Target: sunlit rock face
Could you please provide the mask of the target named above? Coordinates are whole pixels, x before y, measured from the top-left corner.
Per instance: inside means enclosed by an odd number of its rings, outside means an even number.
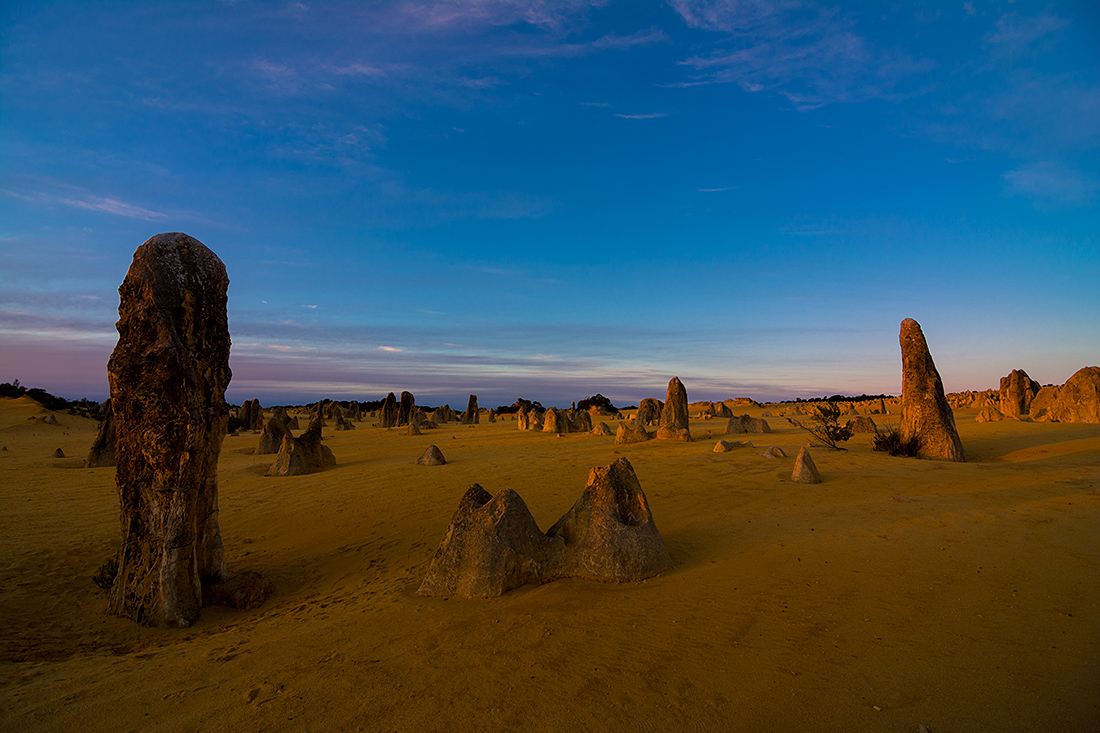
[[[948,461],[965,461],[962,443],[958,436],[953,414],[946,400],[941,379],[935,366],[920,325],[914,319],[905,319],[901,325],[899,338],[902,357],[901,435],[908,440],[915,436],[921,441],[920,457],[929,459]]]

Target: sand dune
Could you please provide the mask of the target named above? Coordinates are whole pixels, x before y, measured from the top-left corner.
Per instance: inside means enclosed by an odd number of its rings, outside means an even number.
[[[190,630],[149,629],[105,614],[106,596],[89,578],[120,542],[113,468],[83,469],[95,422],[57,412],[58,426],[27,419],[46,414],[35,402],[0,399],[0,565],[0,717],[6,730],[202,731],[287,730],[783,730],[1080,731],[1100,728],[1100,425],[975,421],[973,409],[955,413],[968,464],[897,458],[870,451],[867,435],[854,438],[844,453],[813,449],[822,485],[791,483],[792,458],[809,437],[776,418],[770,434],[747,436],[757,448],[713,453],[726,420],[691,420],[692,443],[657,441],[615,447],[609,437],[517,431],[514,421],[446,426],[417,437],[359,422],[355,431],[324,433],[339,465],[321,473],[287,478],[266,477],[273,456],[253,455],[257,434],[227,437],[220,462],[221,529],[230,570],[257,569],[274,581],[277,595],[255,612],[208,608]],[[608,465],[621,455],[632,462],[675,563],[675,570],[641,584],[617,586],[573,579],[523,588],[487,602],[420,598],[414,593],[459,499],[470,483],[519,491],[543,530],[579,497],[590,467]],[[435,468],[413,464],[430,442],[440,446],[449,463]],[[781,446],[789,459],[758,456],[769,444]],[[758,417],[769,406],[737,408]]]

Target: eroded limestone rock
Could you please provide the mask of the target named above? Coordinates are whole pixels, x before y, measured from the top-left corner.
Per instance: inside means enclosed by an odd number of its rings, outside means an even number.
[[[1029,377],[1023,370],[1016,369],[1007,376],[1000,379],[1000,410],[1004,417],[1018,419],[1029,415],[1031,402],[1040,389],[1040,385]]]
[[[335,458],[330,448],[323,444],[321,437],[322,429],[322,419],[319,414],[314,414],[305,432],[296,439],[288,433],[284,438],[272,466],[266,475],[271,476],[290,476],[311,473],[336,464]]]
[[[678,377],[673,377],[668,384],[665,403],[661,413],[660,424],[656,434],[657,439],[691,442],[692,438],[689,429],[688,402],[686,389]]]
[[[157,234],[139,247],[119,291],[119,341],[107,365],[116,435],[116,482],[120,499],[122,543],[118,573],[109,597],[108,612],[150,626],[187,627],[199,617],[205,584],[224,582],[228,578],[218,521],[217,464],[229,417],[223,393],[231,378],[229,363],[230,340],[226,315],[228,278],[223,264],[211,250],[183,233]]]
[[[953,414],[946,400],[941,379],[933,361],[920,325],[914,320],[907,318],[902,322],[899,335],[902,357],[901,436],[906,439],[916,437],[921,441],[920,457],[934,460],[955,461],[964,461],[965,457],[962,445],[958,435]]]
[[[261,432],[258,445],[254,453],[258,455],[267,454],[277,454],[283,442],[284,437],[291,434],[285,423],[276,416],[274,416],[267,421]]]
[[[1074,423],[1100,423],[1100,367],[1090,366],[1078,371],[1060,388],[1049,409],[1047,416],[1049,420]]]
[[[445,465],[446,461],[442,453],[438,447],[433,444],[429,446],[416,462],[417,464],[430,466]]]
[[[814,484],[821,483],[822,479],[810,454],[804,445],[798,453],[792,473],[792,481],[800,483]]]

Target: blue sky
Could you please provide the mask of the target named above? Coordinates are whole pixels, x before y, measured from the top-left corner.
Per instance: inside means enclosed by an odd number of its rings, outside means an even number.
[[[0,4],[0,376],[70,397],[107,395],[105,363],[116,341],[117,291],[136,247],[159,231],[183,231],[201,240],[224,260],[230,274],[231,401],[298,402],[321,397],[371,399],[407,388],[423,403],[461,405],[472,391],[484,406],[508,403],[521,396],[557,405],[600,392],[621,404],[662,394],[670,376],[681,376],[693,401],[746,395],[763,399],[900,391],[899,323],[908,316],[921,322],[947,390],[990,388],[1015,367],[1048,384],[1100,359],[1100,4],[1093,3],[537,2],[37,2]]]

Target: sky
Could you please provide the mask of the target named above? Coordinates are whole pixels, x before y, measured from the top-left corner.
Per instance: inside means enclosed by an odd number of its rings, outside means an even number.
[[[662,395],[671,376],[680,376],[692,401],[745,396],[766,400],[900,392],[899,324],[907,316],[920,321],[947,391],[987,389],[1018,367],[1043,384],[1059,384],[1100,356],[1100,3],[712,1],[199,2],[4,1],[0,6],[0,381],[16,380],[71,399],[107,397],[106,362],[116,342],[117,292],[136,248],[157,232],[185,231],[216,252],[228,269],[232,380],[226,399],[297,404],[322,398],[368,400],[409,389],[421,404],[511,404],[518,396],[560,406],[600,392],[620,405]]]

